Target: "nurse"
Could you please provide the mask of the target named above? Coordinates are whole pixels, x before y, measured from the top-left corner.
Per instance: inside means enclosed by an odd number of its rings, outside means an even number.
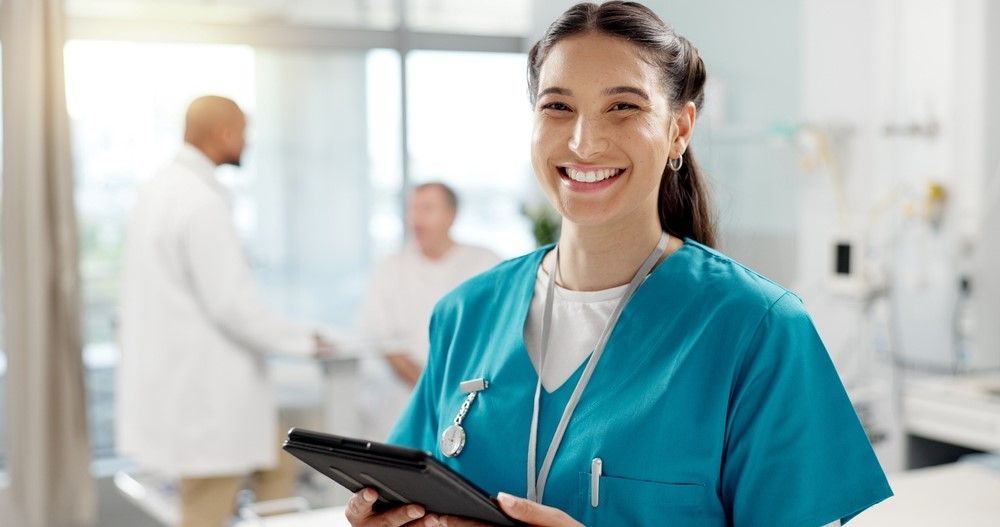
[[[531,161],[540,185],[564,219],[558,244],[506,262],[458,287],[436,306],[430,325],[431,357],[410,403],[389,441],[434,452],[436,457],[493,495],[509,515],[530,525],[817,526],[839,525],[892,493],[829,357],[798,297],[712,249],[715,238],[703,176],[688,145],[703,98],[706,71],[696,49],[644,6],[629,2],[575,5],[554,22],[529,54],[528,83],[535,114]],[[375,490],[365,489],[350,499],[347,515],[353,526],[477,526],[465,519],[427,514],[418,504],[374,514]]]

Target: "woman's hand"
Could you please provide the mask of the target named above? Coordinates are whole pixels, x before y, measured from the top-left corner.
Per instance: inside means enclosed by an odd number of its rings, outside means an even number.
[[[355,527],[440,527],[443,525],[435,514],[427,514],[422,506],[411,504],[380,513],[373,512],[372,507],[378,497],[378,492],[371,488],[365,488],[353,495],[348,502],[346,510],[346,516],[351,525]]]
[[[531,526],[540,527],[584,527],[575,520],[566,513],[558,509],[536,503],[526,499],[520,498],[504,493],[500,493],[497,498],[501,508],[507,515],[514,519]],[[463,518],[450,516],[441,516],[439,519],[443,527],[482,527],[486,524]]]

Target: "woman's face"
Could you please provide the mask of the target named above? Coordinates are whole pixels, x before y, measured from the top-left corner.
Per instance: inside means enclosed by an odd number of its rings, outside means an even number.
[[[661,85],[660,73],[640,56],[638,47],[624,40],[597,33],[586,33],[561,40],[551,48],[540,69],[532,148],[533,169],[541,187],[564,218],[579,225],[604,225],[655,214],[658,187],[678,129],[671,116],[669,100]]]

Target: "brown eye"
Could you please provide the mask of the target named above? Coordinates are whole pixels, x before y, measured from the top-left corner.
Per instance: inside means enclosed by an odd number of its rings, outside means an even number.
[[[549,103],[541,106],[541,110],[567,111],[569,111],[569,107],[563,103],[557,102]]]
[[[638,106],[629,103],[621,102],[613,105],[610,109],[612,111],[617,111],[637,109]]]

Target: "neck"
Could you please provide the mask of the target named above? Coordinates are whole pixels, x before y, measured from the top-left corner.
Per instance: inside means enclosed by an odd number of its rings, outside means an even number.
[[[434,260],[440,259],[442,257],[454,246],[454,242],[448,237],[445,238],[419,244],[418,245],[423,255],[429,259]]]
[[[208,145],[189,142],[187,143],[205,155],[217,168],[222,162],[222,157],[220,153]]]
[[[645,215],[646,220],[627,218],[613,224],[594,226],[581,226],[564,220],[559,242],[560,252],[560,285],[571,290],[596,291],[627,284],[634,276],[637,270],[658,243],[662,230],[656,215]]]

